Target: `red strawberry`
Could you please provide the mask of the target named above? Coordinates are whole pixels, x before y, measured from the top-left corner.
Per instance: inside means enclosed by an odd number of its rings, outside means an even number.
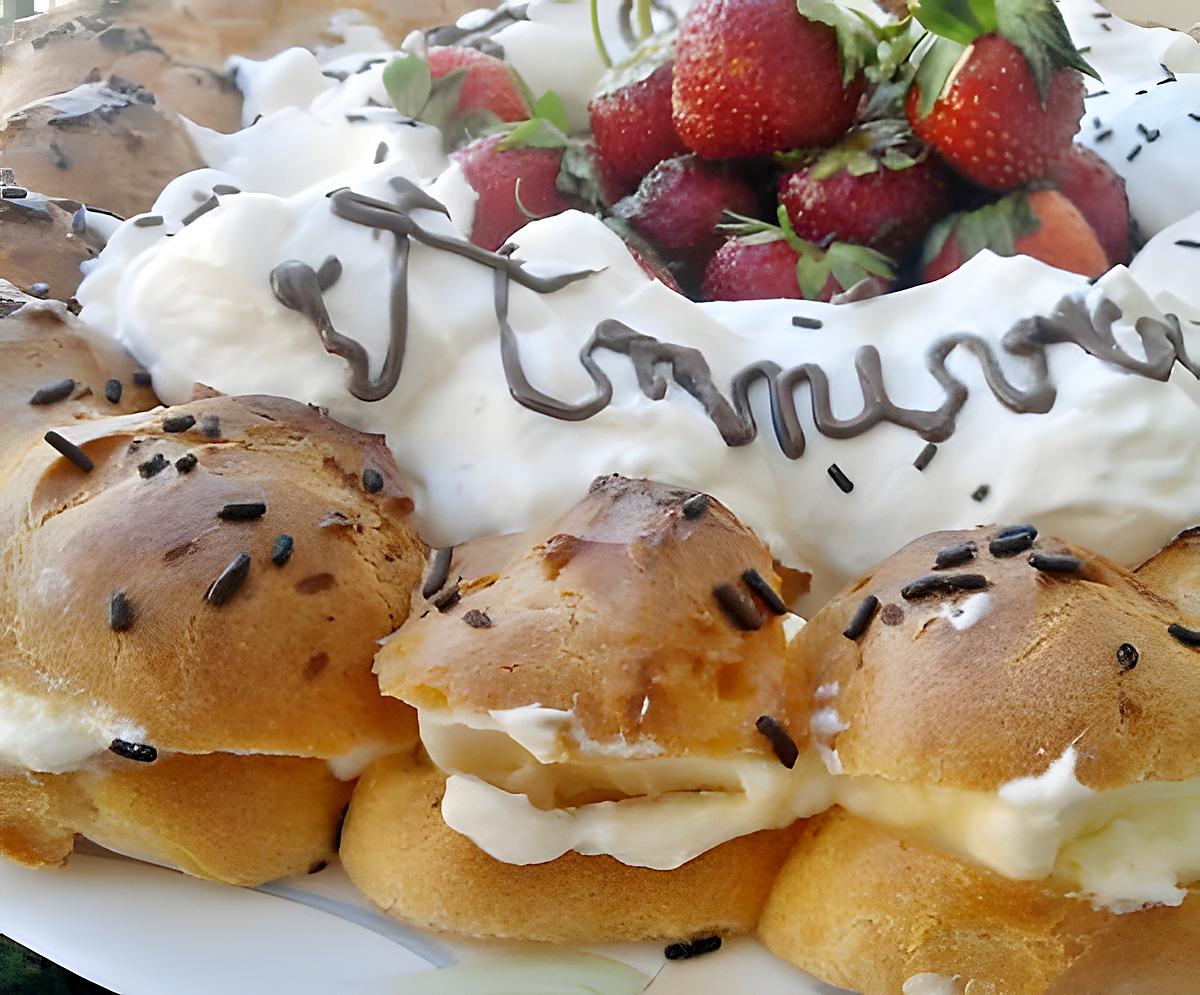
[[[675,128],[672,117],[673,46],[654,39],[654,44],[641,49],[628,61],[610,72],[601,83],[600,91],[589,103],[590,122],[600,170],[605,179],[607,191],[617,199],[633,191],[640,180],[659,162],[688,151]]]
[[[435,47],[428,50],[427,59],[432,79],[438,80],[457,70],[465,70],[459,93],[457,114],[464,118],[480,112],[490,112],[506,122],[521,121],[530,118],[532,111],[526,92],[513,68],[502,60],[473,48],[457,47]]]
[[[451,158],[458,163],[466,179],[478,195],[471,241],[489,250],[497,250],[518,230],[531,220],[560,213],[572,207],[558,190],[557,184],[563,153],[562,148],[505,147],[510,136],[499,134],[479,139],[452,154]]]
[[[905,106],[916,135],[931,145],[957,171],[980,186],[999,191],[1013,190],[1045,175],[1052,163],[1068,151],[1083,116],[1085,90],[1081,72],[1095,73],[1075,48],[1054,0],[1010,0],[990,6],[972,3],[969,20],[942,4],[925,0],[913,9],[917,18],[939,37],[925,52]]]
[[[894,277],[890,261],[874,250],[844,243],[835,243],[825,250],[798,238],[790,228],[785,210],[779,211],[781,228],[744,218],[742,224],[725,226],[727,230],[738,233],[723,244],[708,265],[703,284],[703,296],[710,300],[749,300],[786,298],[828,301],[864,280],[881,277],[889,283]]]
[[[727,169],[710,164],[690,155],[661,162],[643,180],[636,194],[621,201],[615,207],[613,213],[655,244],[669,256],[701,270],[727,237],[716,230],[726,210],[745,216],[755,213],[758,207],[758,196],[752,187]]]
[[[668,264],[656,248],[618,219],[606,218],[603,222],[621,237],[631,255],[647,276],[662,283],[670,289],[678,293],[683,293],[679,283]]]
[[[974,212],[952,216],[934,230],[926,244],[923,281],[928,283],[948,275],[985,248],[1003,256],[1027,255],[1059,268],[1091,277],[1099,276],[1108,270],[1108,259],[1095,233],[1079,211],[1061,193],[1051,190],[1013,194]]]
[[[1131,258],[1131,231],[1130,210],[1125,181],[1100,155],[1085,147],[1076,144],[1070,152],[1051,167],[1048,179],[1080,212],[1092,227],[1107,255],[1110,266],[1126,264]]]
[[[856,128],[839,144],[800,168],[784,174],[779,181],[779,197],[799,237],[822,244],[837,240],[868,246],[895,257],[902,256],[922,238],[931,225],[947,213],[947,187],[940,165],[929,155],[927,149],[916,144],[906,124],[884,120]]]
[[[858,37],[848,15],[841,31],[799,13],[797,0],[698,0],[685,17],[678,40],[673,95],[675,125],[689,148],[707,158],[745,157],[804,146],[828,144],[842,135],[852,123],[865,87],[849,40],[839,48],[839,41]]]

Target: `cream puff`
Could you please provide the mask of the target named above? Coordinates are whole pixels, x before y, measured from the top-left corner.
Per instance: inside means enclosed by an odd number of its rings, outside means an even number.
[[[465,551],[435,553],[423,617],[415,617],[380,652],[376,665],[382,691],[417,708],[428,765],[388,763],[369,773],[352,805],[341,852],[346,868],[363,891],[395,916],[427,927],[477,935],[546,940],[596,940],[744,931],[752,926],[794,820],[827,806],[829,776],[818,752],[809,748],[808,681],[787,648],[787,616],[768,550],[728,510],[704,494],[613,476],[598,479],[578,507],[515,553],[488,565]],[[436,798],[439,812],[396,829],[396,809],[411,790]],[[740,874],[743,884],[718,900],[703,891]],[[430,877],[455,880],[454,889],[428,890]],[[416,843],[434,839],[427,853]]]
[[[70,421],[67,399],[59,401],[64,421],[7,467],[0,530],[5,574],[0,593],[0,854],[34,865],[60,865],[70,854],[76,832],[118,851],[218,880],[247,885],[306,870],[331,857],[352,780],[375,757],[414,747],[416,716],[405,704],[381,697],[370,668],[378,641],[402,623],[425,564],[425,549],[407,523],[412,500],[382,441],[345,429],[304,405],[278,399],[217,397],[178,407],[87,421]]]

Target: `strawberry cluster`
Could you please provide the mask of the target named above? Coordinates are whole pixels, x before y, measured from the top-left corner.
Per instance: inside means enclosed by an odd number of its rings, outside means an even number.
[[[536,101],[511,67],[487,54],[430,50],[426,69],[390,67],[397,106],[419,117],[436,102],[456,160],[478,195],[473,241],[495,250],[528,221],[575,207],[594,211],[623,236],[646,271],[692,296],[712,300],[860,297],[947,275],[984,248],[1006,256],[1022,253],[1091,277],[1129,259],[1131,231],[1124,181],[1100,158],[1074,142],[1084,110],[1083,73],[1095,73],[1074,47],[1054,0],[910,0],[907,16],[878,24],[835,0],[697,0],[681,23],[653,33],[648,4],[638,1],[645,36],[630,58],[611,69],[589,105],[590,134],[571,134],[561,102],[551,93]]]

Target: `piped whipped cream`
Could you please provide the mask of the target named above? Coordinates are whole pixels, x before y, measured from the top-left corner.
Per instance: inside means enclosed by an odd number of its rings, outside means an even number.
[[[856,777],[837,778],[833,789],[837,803],[851,812],[967,858],[1010,879],[1033,881],[1053,876],[1099,907],[1122,914],[1153,905],[1179,906],[1187,895],[1184,886],[1200,879],[1200,781],[1145,782],[1100,792],[1081,785],[1076,775],[1077,750],[1071,746],[1041,774],[1012,781],[993,794]]]
[[[585,735],[573,713],[534,705],[483,714],[420,709],[421,738],[433,762],[449,774],[441,811],[446,823],[495,858],[513,864],[543,863],[570,851],[585,854],[608,854],[629,865],[668,871],[729,840],[764,829],[781,828],[831,805],[829,779],[815,754],[806,751],[791,771],[773,759],[751,754],[717,757],[665,756],[654,742],[596,742]]]

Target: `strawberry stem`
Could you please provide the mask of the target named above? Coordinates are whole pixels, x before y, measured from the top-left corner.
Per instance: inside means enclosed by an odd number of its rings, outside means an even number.
[[[612,68],[613,62],[605,44],[601,27],[599,11],[599,0],[589,0],[591,23],[594,41],[601,59],[606,68]]]
[[[655,31],[652,16],[652,0],[635,0],[635,8],[638,25],[639,40],[643,41],[653,35]]]

